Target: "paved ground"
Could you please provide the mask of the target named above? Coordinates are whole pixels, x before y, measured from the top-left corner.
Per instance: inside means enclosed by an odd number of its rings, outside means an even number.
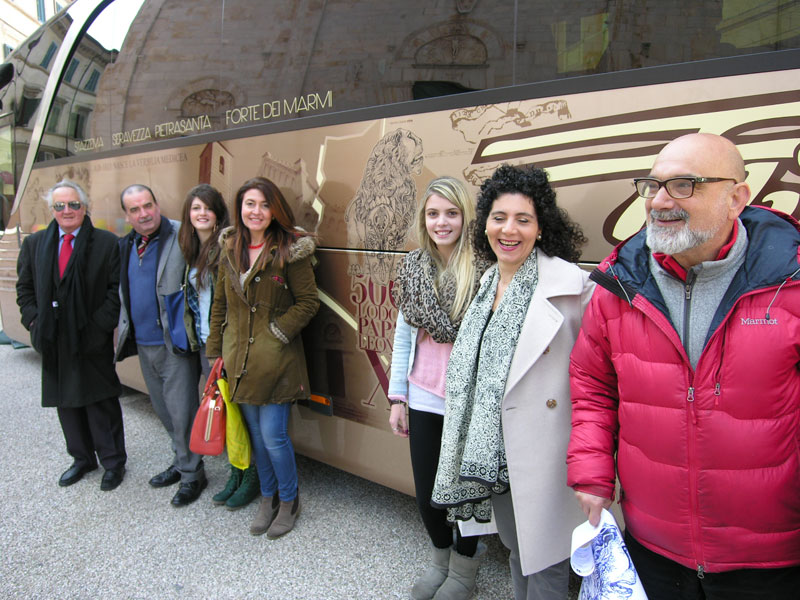
[[[427,560],[426,538],[412,498],[303,457],[297,459],[303,510],[294,531],[278,540],[249,536],[248,527],[256,508],[254,504],[236,513],[212,506],[211,495],[225,484],[228,468],[223,457],[213,457],[205,462],[211,485],[194,505],[178,509],[168,504],[176,488],[154,489],[147,485],[148,478],[168,465],[169,440],[145,396],[129,389],[122,399],[129,459],[125,482],[113,492],[100,492],[101,468],[67,489],[56,485],[60,474],[69,464],[55,410],[40,408],[39,356],[30,349],[15,350],[6,345],[0,346],[0,388],[3,392],[0,443],[0,588],[0,598],[63,599],[300,599],[407,598],[410,585]],[[495,536],[490,536],[488,555],[479,573],[479,599],[512,598],[506,552]]]

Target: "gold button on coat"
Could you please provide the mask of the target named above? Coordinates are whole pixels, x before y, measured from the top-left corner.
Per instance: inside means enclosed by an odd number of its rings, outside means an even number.
[[[546,401],[546,404],[548,408],[554,408],[557,406],[557,402],[556,400],[551,398]]]

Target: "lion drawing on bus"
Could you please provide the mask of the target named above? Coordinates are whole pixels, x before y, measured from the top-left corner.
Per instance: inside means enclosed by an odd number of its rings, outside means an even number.
[[[365,272],[379,283],[388,283],[393,274],[393,257],[380,251],[402,251],[414,216],[416,197],[416,187],[413,176],[421,174],[423,165],[422,140],[410,131],[400,128],[386,134],[373,148],[367,162],[360,185],[353,199],[346,208],[345,217],[349,247],[366,249],[377,252],[365,260]]]

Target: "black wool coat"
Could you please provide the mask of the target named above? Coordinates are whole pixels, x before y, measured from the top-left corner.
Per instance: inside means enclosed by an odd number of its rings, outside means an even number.
[[[120,395],[121,387],[114,366],[113,332],[117,324],[120,308],[119,290],[120,266],[118,239],[113,233],[94,228],[87,214],[75,240],[73,251],[63,277],[58,274],[58,225],[54,219],[45,230],[29,235],[23,242],[17,264],[17,302],[20,308],[22,325],[31,332],[31,344],[42,356],[42,405],[46,407],[79,407]]]

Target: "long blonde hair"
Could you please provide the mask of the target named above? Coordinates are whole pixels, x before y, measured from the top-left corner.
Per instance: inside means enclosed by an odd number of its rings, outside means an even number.
[[[461,318],[472,300],[475,278],[475,266],[469,229],[475,218],[475,204],[463,183],[454,177],[444,176],[435,179],[430,182],[417,208],[416,231],[421,249],[431,255],[437,267],[438,274],[436,283],[437,293],[439,280],[446,271],[453,275],[456,282],[456,294],[450,313],[450,318],[455,321]],[[426,204],[432,194],[440,196],[455,205],[461,212],[463,221],[461,234],[447,264],[446,264],[426,229]]]

